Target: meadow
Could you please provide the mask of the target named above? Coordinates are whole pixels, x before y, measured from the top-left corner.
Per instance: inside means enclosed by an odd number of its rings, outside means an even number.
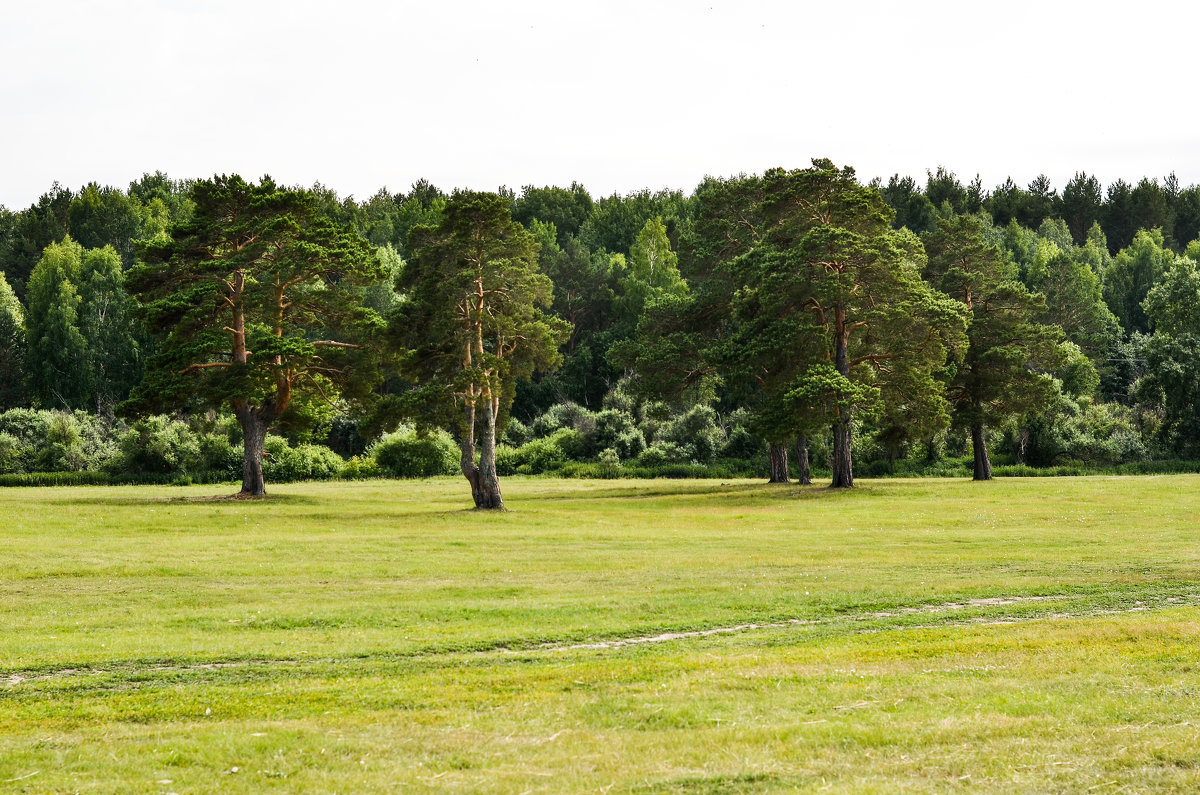
[[[229,486],[0,489],[0,792],[179,793],[466,791],[473,792],[1099,792],[1200,790],[1200,476],[861,481],[854,491],[742,481],[593,481],[505,478],[506,513],[474,512],[462,478],[271,486],[266,501],[225,500]]]

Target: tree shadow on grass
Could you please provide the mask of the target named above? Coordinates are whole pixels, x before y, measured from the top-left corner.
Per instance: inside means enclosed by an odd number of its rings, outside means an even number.
[[[100,505],[145,506],[198,504],[220,504],[243,505],[253,504],[272,505],[285,505],[316,504],[323,501],[318,498],[301,494],[268,494],[263,496],[247,498],[237,494],[193,495],[104,495],[93,498],[75,498],[58,501],[55,504],[66,505],[96,506]]]
[[[535,499],[547,502],[616,499],[631,500],[666,497],[681,497],[760,496],[766,498],[789,498],[814,499],[846,492],[846,490],[834,490],[815,485],[805,486],[793,483],[773,484],[763,482],[734,484],[721,481],[696,487],[689,483],[689,487],[679,488],[680,481],[669,481],[672,485],[656,485],[647,487],[629,486],[615,486],[578,492],[562,493],[543,496],[522,496],[520,500]]]

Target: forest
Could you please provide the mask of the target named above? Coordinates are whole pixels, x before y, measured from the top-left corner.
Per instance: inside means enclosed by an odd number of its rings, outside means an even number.
[[[498,476],[549,473],[580,477],[747,476],[851,486],[856,475],[964,475],[1195,470],[1200,460],[1200,186],[1182,187],[1174,175],[1106,185],[1081,170],[1059,191],[1042,175],[1023,188],[1010,180],[989,190],[946,170],[863,183],[850,169],[817,159],[809,168],[705,179],[693,191],[647,190],[594,198],[583,185],[445,192],[426,182],[356,201],[320,184],[304,189],[229,177],[187,181],[150,173],[123,189],[90,184],[74,191],[56,184],[28,208],[0,213],[0,483],[242,481],[244,493],[262,493],[264,482],[312,478],[414,477],[463,472],[480,507],[501,507]]]

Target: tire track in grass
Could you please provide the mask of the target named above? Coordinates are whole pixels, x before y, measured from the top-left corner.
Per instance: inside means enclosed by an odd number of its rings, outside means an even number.
[[[402,656],[425,658],[471,655],[516,655],[538,652],[604,651],[685,640],[734,635],[754,631],[803,627],[817,627],[953,614],[965,610],[987,610],[989,614],[929,623],[863,627],[854,632],[869,633],[958,626],[997,626],[1049,620],[1097,617],[1136,613],[1200,604],[1200,593],[1189,592],[1175,595],[1147,596],[1124,608],[1099,608],[1015,616],[991,613],[994,608],[1053,602],[1076,602],[1093,598],[1093,594],[1070,594],[1029,596],[1019,595],[981,598],[855,614],[845,614],[813,619],[788,619],[771,622],[750,622],[733,625],[584,642],[552,642],[521,648],[499,645],[477,650],[430,650]],[[110,674],[141,675],[161,673],[179,673],[280,666],[335,665],[374,659],[373,655],[339,658],[294,659],[290,658],[233,660],[195,663],[137,665],[117,663],[106,667],[75,666],[41,672],[29,669],[0,672],[0,678],[10,689],[25,683]]]
[[[538,646],[536,650],[559,651],[619,649],[625,647],[755,631],[803,626],[825,626],[874,620],[943,614],[967,609],[1017,605],[1027,603],[1067,601],[1087,599],[1091,595],[1069,595],[992,597],[860,614],[849,614],[817,619],[790,619],[774,622],[750,623],[700,630],[672,632],[583,643],[549,643]],[[1061,612],[1024,616],[976,616],[958,621],[948,621],[935,624],[908,624],[860,630],[864,632],[877,632],[932,628],[941,626],[1004,625],[1056,619],[1116,615],[1182,606],[1200,602],[1200,594],[1190,593],[1176,596],[1150,597],[1137,601],[1133,607],[1118,609],[1097,609],[1072,612]]]

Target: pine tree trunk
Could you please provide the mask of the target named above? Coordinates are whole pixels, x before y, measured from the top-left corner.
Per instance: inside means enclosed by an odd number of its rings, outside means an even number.
[[[811,475],[809,451],[806,437],[802,435],[797,438],[797,472],[798,482],[803,485],[811,485]]]
[[[467,410],[469,433],[462,443],[461,469],[471,485],[473,498],[476,509],[504,510],[495,461],[496,435],[496,417],[491,403],[487,401],[484,411],[484,421],[478,442],[479,464],[475,462],[476,447],[474,437],[474,408]]]
[[[497,419],[493,404],[489,402],[485,408],[485,421],[480,446],[479,476],[473,492],[477,509],[490,509],[503,510],[504,506],[500,490],[495,458],[496,454],[496,423]]]
[[[769,448],[769,483],[789,483],[789,478],[787,448],[783,445],[770,443]]]
[[[850,418],[844,415],[833,425],[833,450],[831,462],[832,474],[831,488],[852,488],[853,481],[851,447],[852,433]]]
[[[832,475],[831,488],[851,488],[853,483],[851,441],[852,443],[852,424],[851,409],[843,407],[833,425],[833,450],[831,463]],[[850,373],[848,350],[849,331],[846,324],[846,313],[844,305],[838,305],[835,311],[834,365],[841,375],[848,378]]]
[[[265,440],[268,424],[250,408],[241,408],[236,410],[236,415],[243,432],[243,467],[241,496],[262,496],[266,494],[263,473],[263,463]]]
[[[992,470],[986,445],[985,429],[982,422],[974,422],[971,429],[974,464],[973,480],[984,481],[992,479]]]

